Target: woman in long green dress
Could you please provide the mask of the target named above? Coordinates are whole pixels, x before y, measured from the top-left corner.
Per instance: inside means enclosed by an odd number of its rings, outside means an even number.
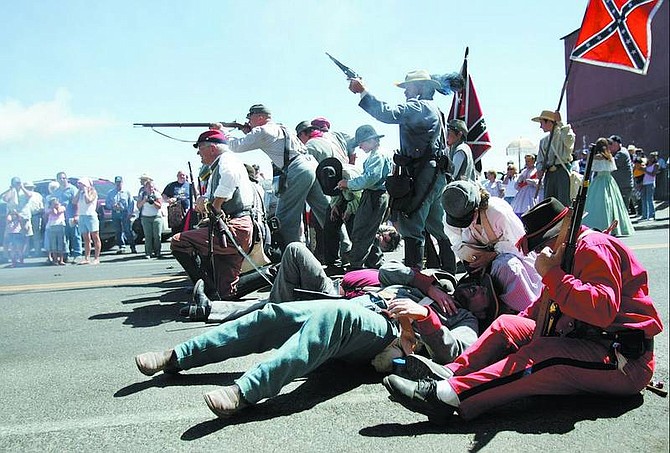
[[[616,169],[616,165],[608,148],[608,140],[600,137],[595,144],[592,171],[597,174],[591,181],[587,195],[585,210],[588,214],[584,217],[583,224],[604,232],[615,220],[619,221],[617,225],[610,233],[616,236],[628,236],[634,233],[634,228],[628,214],[628,210],[624,203],[621,193],[611,173]]]

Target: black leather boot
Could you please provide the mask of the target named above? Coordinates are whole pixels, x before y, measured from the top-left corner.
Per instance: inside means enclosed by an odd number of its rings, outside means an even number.
[[[172,251],[174,258],[178,261],[194,284],[199,280],[203,278],[202,273],[196,261],[192,255],[184,252]]]
[[[412,238],[404,238],[404,264],[409,267],[423,269],[424,246],[419,240]]]
[[[441,264],[440,268],[445,271],[453,275],[456,275],[456,258],[451,246],[449,239],[438,240],[439,251],[439,255]]]
[[[203,280],[205,284],[206,292],[209,297],[218,300],[220,299],[216,293],[216,287],[211,276],[212,272],[210,263],[204,258],[184,252],[176,251],[172,251],[173,257],[178,261],[194,284],[199,280]]]

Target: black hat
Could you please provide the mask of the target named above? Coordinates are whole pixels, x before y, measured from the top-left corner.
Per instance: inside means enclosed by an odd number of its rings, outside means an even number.
[[[453,295],[461,304],[466,305],[469,293],[468,288],[475,286],[480,286],[484,288],[488,304],[487,303],[486,315],[485,319],[480,320],[479,330],[482,331],[496,319],[500,314],[501,310],[501,306],[494,283],[490,275],[486,273],[478,273],[474,274],[467,274],[460,279],[456,285]]]
[[[569,208],[565,207],[560,201],[550,196],[536,205],[521,216],[526,233],[517,243],[516,246],[526,254],[538,248],[551,239],[557,236],[561,224],[561,220],[568,214]]]
[[[316,128],[308,121],[302,121],[296,126],[295,130],[297,135],[298,135],[303,132],[311,132],[311,131]]]
[[[427,269],[420,272],[433,277],[437,282],[440,287],[445,291],[449,293],[453,293],[458,283],[457,278],[452,274],[448,272],[438,269]]]
[[[618,135],[611,135],[609,138],[610,141],[620,143],[618,144],[622,145],[622,138]]]
[[[247,117],[247,120],[251,115],[256,114],[262,114],[271,115],[270,109],[266,108],[263,104],[254,104],[249,108],[249,112],[246,117]]]
[[[342,163],[337,158],[331,157],[325,159],[318,164],[316,171],[316,176],[324,194],[331,196],[336,195],[340,192],[337,188],[337,184],[342,178]]]

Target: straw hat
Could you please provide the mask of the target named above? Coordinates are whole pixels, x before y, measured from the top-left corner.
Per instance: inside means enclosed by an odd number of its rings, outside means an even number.
[[[441,87],[441,84],[437,81],[432,79],[430,74],[425,70],[417,70],[407,73],[404,82],[396,82],[395,85],[401,88],[405,88],[408,84],[416,82],[428,82],[432,88],[437,89]]]
[[[531,121],[538,122],[542,119],[550,121],[554,121],[552,122],[557,123],[562,120],[559,112],[556,112],[547,110],[543,110],[540,115],[535,117],[531,119]]]

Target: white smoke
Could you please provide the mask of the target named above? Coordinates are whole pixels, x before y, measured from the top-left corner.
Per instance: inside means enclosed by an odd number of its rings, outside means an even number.
[[[26,105],[16,100],[8,100],[0,103],[0,143],[15,142],[38,136],[42,139],[52,136],[65,134],[93,128],[107,127],[113,125],[115,121],[102,117],[94,118],[76,115],[72,111],[70,103],[71,95],[67,89],[61,88],[56,91],[52,100],[38,102],[31,105]]]

